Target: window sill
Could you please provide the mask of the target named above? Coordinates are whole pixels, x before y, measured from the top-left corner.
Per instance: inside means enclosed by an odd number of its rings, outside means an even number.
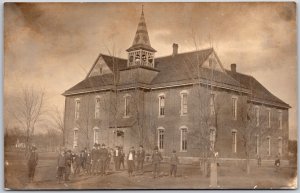
[[[123,116],[123,118],[128,119],[126,118],[130,118],[130,116]]]

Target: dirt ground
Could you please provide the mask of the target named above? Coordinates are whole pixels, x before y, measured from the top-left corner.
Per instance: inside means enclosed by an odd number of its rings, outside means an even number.
[[[154,179],[152,173],[152,167],[150,163],[146,163],[144,175],[137,174],[133,177],[128,178],[127,170],[117,171],[110,170],[108,176],[91,176],[83,175],[71,178],[71,182],[59,184],[56,179],[56,154],[42,153],[39,154],[40,159],[37,167],[34,182],[29,183],[27,176],[27,168],[24,153],[22,152],[19,153],[5,152],[5,188],[10,189],[210,189],[210,179],[200,174],[200,170],[199,166],[191,165],[179,165],[176,179],[168,176],[169,167],[166,162],[161,165],[161,176]],[[285,167],[281,168],[277,173],[273,167],[263,167],[251,166],[251,174],[247,175],[243,167],[235,165],[224,165],[220,164],[218,168],[218,189],[276,189],[280,188],[289,189],[296,187],[297,180],[295,176],[297,168]]]

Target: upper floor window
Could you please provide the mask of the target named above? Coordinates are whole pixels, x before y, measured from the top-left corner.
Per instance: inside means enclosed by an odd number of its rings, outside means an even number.
[[[100,118],[100,97],[96,97],[95,102],[95,118],[98,119]]]
[[[158,131],[158,148],[161,150],[165,149],[164,148],[164,128],[159,128]]]
[[[165,114],[165,95],[160,95],[159,98],[159,116],[164,116]]]
[[[124,102],[125,108],[124,113],[124,117],[129,117],[130,115],[130,100],[131,96],[129,95],[125,95],[124,98]]]
[[[181,145],[180,148],[181,146],[181,151],[187,151],[187,128],[181,128]]]
[[[279,129],[282,129],[282,111],[279,111],[278,114],[278,125]]]
[[[79,115],[80,105],[80,99],[75,99],[75,118],[76,120],[79,119]]]
[[[235,121],[237,118],[237,97],[232,97],[232,116]]]
[[[238,131],[234,130],[232,132],[232,152],[235,153],[237,152],[237,132]]]
[[[181,115],[186,115],[188,112],[188,103],[187,105],[188,101],[187,103],[188,99],[188,93],[186,91],[182,91],[181,94]]]
[[[259,126],[260,120],[260,111],[258,106],[256,106],[255,109],[255,114],[256,126]]]
[[[268,128],[271,128],[271,109],[267,109],[267,120]]]
[[[211,93],[210,96],[209,109],[210,107],[210,115],[214,115],[215,113],[215,94],[213,93]]]

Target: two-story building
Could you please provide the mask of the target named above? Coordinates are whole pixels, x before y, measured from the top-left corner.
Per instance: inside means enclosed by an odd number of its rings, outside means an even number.
[[[155,57],[156,50],[151,47],[143,11],[142,13],[132,46],[126,50],[129,54],[127,59],[100,54],[88,73],[86,78],[71,88],[64,92],[65,100],[65,113],[66,143],[69,148],[91,148],[94,143],[104,143],[112,148],[116,145],[123,146],[126,152],[132,146],[138,147],[141,143],[148,151],[157,145],[166,157],[174,148],[181,157],[199,157],[209,150],[217,151],[220,157],[229,158],[243,157],[249,152],[253,156],[259,155],[266,159],[271,159],[279,154],[286,157],[288,153],[288,110],[290,106],[272,94],[253,77],[237,72],[235,63],[231,65],[231,70],[225,69],[213,48],[198,50],[186,53],[178,53],[178,45],[173,43],[173,51],[172,55],[161,57]]]

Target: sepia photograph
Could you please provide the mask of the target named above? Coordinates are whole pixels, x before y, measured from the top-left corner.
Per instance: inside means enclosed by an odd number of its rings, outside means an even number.
[[[3,76],[4,186],[5,190],[108,190],[207,189],[297,189],[297,141],[298,137],[297,124],[297,39],[296,2],[123,2],[65,3],[7,2],[3,4],[4,10],[3,43],[4,55]]]

